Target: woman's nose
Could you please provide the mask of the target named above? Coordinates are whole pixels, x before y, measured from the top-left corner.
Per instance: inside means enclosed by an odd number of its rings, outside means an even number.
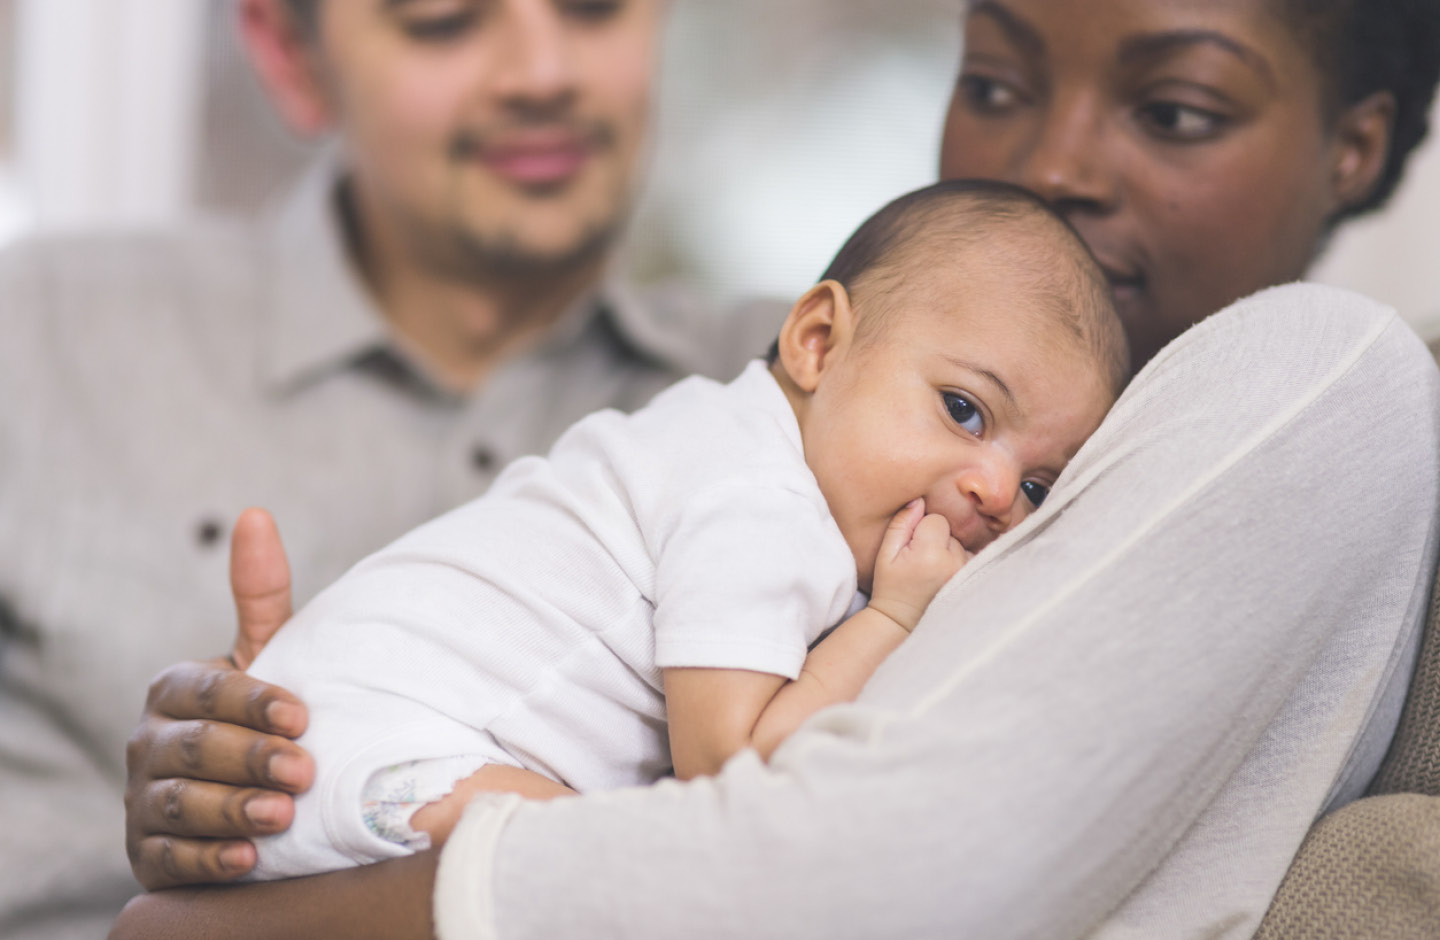
[[[1111,138],[1104,107],[1094,92],[1060,90],[1054,94],[1033,128],[1028,143],[1017,155],[1017,164],[1012,167],[1017,182],[1041,196],[1063,213],[1076,211],[1096,213],[1112,209],[1117,201],[1118,189],[1115,183],[1113,155],[1108,152]]]

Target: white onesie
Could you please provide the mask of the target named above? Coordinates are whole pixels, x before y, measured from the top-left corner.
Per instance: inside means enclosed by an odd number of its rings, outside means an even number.
[[[257,659],[250,673],[294,691],[308,705],[311,725],[299,742],[316,758],[317,782],[296,804],[296,821],[286,833],[257,840],[260,861],[254,877],[265,879],[319,872],[405,854],[410,850],[375,834],[361,811],[370,779],[393,764],[469,756],[474,763],[501,762],[536,771],[581,791],[649,783],[670,769],[661,668],[719,666],[797,677],[809,645],[851,610],[856,592],[855,562],[804,459],[798,422],[765,364],[754,362],[729,386],[694,377],[670,388],[633,416],[605,410],[580,421],[556,443],[548,458],[522,458],[500,475],[488,494],[417,529],[356,566],[299,612]]]

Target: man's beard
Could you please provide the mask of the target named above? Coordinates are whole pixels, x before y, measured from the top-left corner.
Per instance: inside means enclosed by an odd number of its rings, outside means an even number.
[[[438,259],[446,259],[450,276],[525,280],[555,277],[597,264],[609,253],[623,227],[630,194],[623,190],[611,193],[609,211],[586,223],[568,245],[546,250],[526,243],[520,226],[500,225],[490,232],[462,217],[452,218],[439,244],[433,243]],[[448,154],[453,165],[460,169],[494,141],[517,129],[563,128],[587,142],[587,146],[597,154],[614,150],[618,138],[613,127],[606,122],[552,113],[550,109],[538,108],[528,111],[518,110],[506,119],[488,126],[462,128],[451,139]],[[531,186],[531,195],[538,200],[563,197],[568,184],[562,182],[553,187]],[[457,188],[452,197],[457,207],[468,204],[460,190],[468,176],[462,172],[456,174]]]
[[[557,249],[545,250],[526,243],[515,229],[505,229],[491,233],[482,233],[463,223],[455,224],[444,238],[445,244],[436,259],[451,277],[491,280],[497,279],[522,281],[554,278],[601,263],[615,244],[623,224],[618,210],[612,218],[592,223],[567,245]]]

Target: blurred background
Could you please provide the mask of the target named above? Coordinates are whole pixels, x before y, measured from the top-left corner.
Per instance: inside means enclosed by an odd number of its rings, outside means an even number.
[[[795,296],[816,278],[846,233],[887,198],[933,180],[941,121],[959,53],[960,0],[676,0],[666,55],[652,178],[635,224],[627,263],[640,279],[684,276],[721,299],[756,293]],[[235,40],[233,0],[0,0],[0,243],[34,230],[157,224],[191,212],[253,212],[286,186],[308,157],[307,149],[288,137],[260,97]],[[1419,154],[1391,211],[1347,227],[1314,273],[1316,279],[1356,289],[1396,306],[1427,338],[1440,333],[1440,148],[1439,134]]]

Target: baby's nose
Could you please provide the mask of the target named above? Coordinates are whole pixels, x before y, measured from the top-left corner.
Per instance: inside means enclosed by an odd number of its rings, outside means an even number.
[[[999,456],[986,460],[978,461],[964,469],[958,477],[958,483],[963,494],[997,531],[1004,531],[1018,523],[1017,503],[1020,495],[1020,474],[1013,462]]]

